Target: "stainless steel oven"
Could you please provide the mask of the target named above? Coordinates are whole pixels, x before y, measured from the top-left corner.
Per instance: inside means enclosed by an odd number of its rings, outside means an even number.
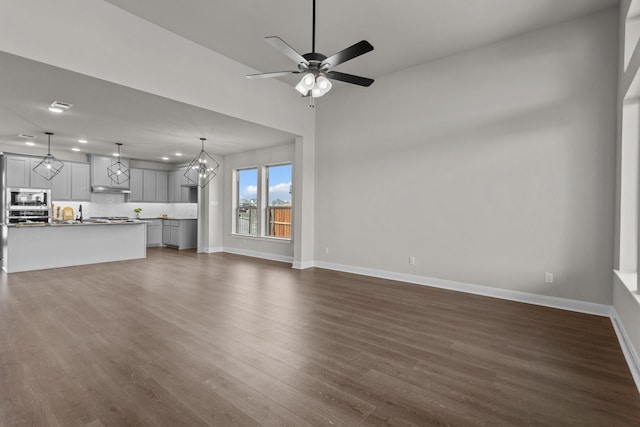
[[[6,212],[5,214],[6,222],[10,224],[23,223],[50,223],[51,217],[51,190],[47,189],[19,188],[8,188],[6,196]]]

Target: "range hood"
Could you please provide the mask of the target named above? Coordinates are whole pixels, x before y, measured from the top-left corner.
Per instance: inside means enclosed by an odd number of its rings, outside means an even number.
[[[129,194],[132,192],[128,189],[120,187],[100,186],[92,186],[90,190],[94,193],[106,193],[125,194]]]

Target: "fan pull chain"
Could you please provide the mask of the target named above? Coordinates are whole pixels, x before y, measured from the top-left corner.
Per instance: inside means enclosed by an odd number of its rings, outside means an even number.
[[[309,95],[310,100],[309,101],[309,107],[311,108],[315,108],[315,106],[314,97],[311,95]]]

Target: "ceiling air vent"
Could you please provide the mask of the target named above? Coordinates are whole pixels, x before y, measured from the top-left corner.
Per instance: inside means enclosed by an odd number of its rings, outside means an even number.
[[[21,138],[30,139],[34,139],[38,136],[22,133],[21,133],[17,135]]]
[[[72,107],[73,104],[69,103],[62,102],[58,101],[54,101],[51,103],[51,107],[58,108],[65,110],[67,110]]]

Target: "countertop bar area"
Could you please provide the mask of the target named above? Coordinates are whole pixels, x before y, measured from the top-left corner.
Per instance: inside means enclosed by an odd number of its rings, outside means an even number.
[[[34,226],[2,225],[3,255],[3,270],[8,273],[54,268],[145,258],[146,254],[146,223],[142,221],[133,222],[87,223]]]

